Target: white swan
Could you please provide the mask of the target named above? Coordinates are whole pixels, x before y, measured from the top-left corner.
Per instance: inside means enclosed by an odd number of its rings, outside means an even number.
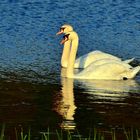
[[[107,57],[109,59],[117,60],[121,61],[121,59],[117,57],[110,54],[99,51],[93,51],[91,52],[86,54],[82,56],[77,59],[76,60],[74,66],[74,68],[85,68],[93,62],[98,60],[101,59],[106,59],[107,61]],[[61,66],[63,67],[67,67],[69,57],[70,49],[70,43],[72,43],[68,40],[64,45],[63,51],[61,59]],[[69,32],[73,31],[73,27],[70,25],[67,24],[63,25],[60,29],[60,30],[57,34],[57,35],[61,34],[65,33],[63,34],[67,34]],[[133,58],[131,59],[129,59],[122,62],[129,63],[135,59]]]
[[[77,74],[74,74],[74,67],[76,55],[78,47],[79,40],[78,36],[76,32],[72,31],[73,32],[69,32],[66,34],[61,42],[61,44],[63,44],[67,42],[69,40],[71,43],[70,53],[69,55],[68,64],[67,68],[66,77],[70,78],[85,79],[93,79],[118,80],[122,80],[131,79],[135,77],[136,75],[140,70],[140,66],[138,66],[134,68],[132,67],[128,64],[126,64],[121,61],[113,60],[107,61],[104,63],[100,65],[95,66],[94,62],[92,63],[86,68]]]

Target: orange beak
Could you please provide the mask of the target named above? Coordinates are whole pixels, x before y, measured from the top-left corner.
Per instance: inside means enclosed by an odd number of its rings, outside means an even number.
[[[65,38],[61,40],[60,44],[62,45],[67,41],[69,40],[66,38]]]
[[[59,32],[56,33],[56,35],[59,35],[64,33],[64,31],[65,27],[61,27],[59,31]]]
[[[58,35],[63,34],[63,30],[60,30],[60,31],[55,34]]]

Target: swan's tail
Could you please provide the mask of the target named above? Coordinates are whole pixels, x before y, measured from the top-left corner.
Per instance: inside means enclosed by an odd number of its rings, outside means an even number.
[[[130,58],[132,59],[128,59],[124,61],[123,62],[128,64],[132,62],[135,58]]]
[[[133,68],[131,71],[130,77],[128,78],[134,78],[136,75],[136,73],[137,75],[139,71],[140,73],[140,66],[136,66],[138,67]]]

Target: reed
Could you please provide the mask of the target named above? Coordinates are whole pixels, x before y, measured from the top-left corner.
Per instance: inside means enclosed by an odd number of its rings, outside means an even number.
[[[61,133],[60,131],[59,133],[57,129],[56,132],[58,140],[63,140],[63,133],[61,129]]]
[[[18,133],[17,129],[15,127],[15,134],[16,140],[31,140],[31,132],[29,128],[27,135],[26,133],[25,135],[23,128],[21,128],[21,132]]]
[[[53,136],[49,128],[48,128],[46,132],[42,132],[39,134],[40,140],[54,140],[54,136],[55,138],[55,140],[107,140],[109,139],[106,139],[105,134],[104,132],[97,131],[96,127],[95,129],[94,127],[93,132],[91,131],[89,132],[89,136],[85,137],[87,138],[81,136],[78,130],[77,130],[74,135],[71,131],[65,131],[59,130],[61,131],[55,130],[57,131],[53,133]],[[139,131],[132,128],[130,129],[123,129],[124,137],[125,140],[140,140],[140,138]],[[32,140],[33,138],[33,136],[31,134],[31,129],[28,130],[28,132],[24,132],[23,128],[22,127],[19,133],[15,127],[15,135],[16,139],[14,140]],[[6,138],[10,139],[10,136],[7,136],[5,132],[5,125],[2,125],[0,132],[0,140],[7,140]],[[117,130],[113,129],[109,132],[111,140],[120,140],[116,138],[116,131]]]
[[[5,125],[3,123],[1,130],[0,136],[0,140],[4,140],[5,138],[4,132],[5,130]]]
[[[116,140],[116,134],[114,129],[111,130],[112,140]]]
[[[50,134],[51,136],[50,132],[49,127],[47,131],[48,132],[41,132],[42,138],[42,140],[50,140]]]
[[[139,140],[140,140],[140,138],[138,130],[133,131],[135,130],[132,128],[130,130],[126,130],[124,127],[124,133],[126,137],[126,140],[136,140],[134,139]]]

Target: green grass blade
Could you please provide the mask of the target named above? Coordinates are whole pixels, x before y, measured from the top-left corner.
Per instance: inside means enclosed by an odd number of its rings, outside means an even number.
[[[29,128],[28,135],[28,140],[32,139],[31,138],[31,130]]]
[[[115,130],[112,130],[112,140],[116,140],[116,137]]]
[[[139,133],[137,129],[136,131],[136,139],[139,140],[140,140]]]
[[[4,140],[4,136],[5,126],[3,123],[1,131],[0,140]]]
[[[129,140],[129,136],[125,128],[124,129],[124,133],[125,135],[127,140]]]
[[[58,140],[63,140],[63,138],[62,129],[60,135],[59,133],[56,129],[56,132]]]
[[[97,136],[97,131],[95,127],[94,129],[94,140],[96,140]]]
[[[16,128],[15,127],[15,132],[16,140],[18,140],[18,133]]]

